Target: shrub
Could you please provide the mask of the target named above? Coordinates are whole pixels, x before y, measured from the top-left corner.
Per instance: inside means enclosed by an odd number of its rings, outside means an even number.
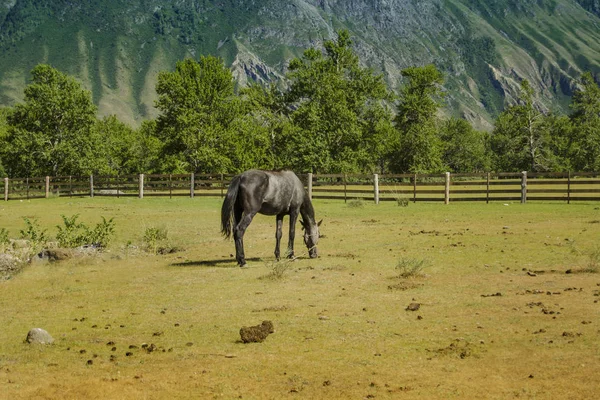
[[[584,268],[584,272],[594,273],[598,273],[600,268],[600,247],[598,247],[591,251],[588,255],[588,263],[586,268]]]
[[[8,231],[4,228],[0,228],[0,254],[5,252],[9,249],[10,245],[10,240],[8,235]]]
[[[92,243],[103,248],[108,246],[114,234],[115,225],[114,218],[107,220],[102,216],[102,222],[97,224],[93,231],[92,230],[90,238]]]
[[[396,197],[396,201],[398,206],[405,207],[407,207],[409,204],[409,199],[405,197]]]
[[[347,207],[354,208],[363,208],[364,206],[364,202],[361,200],[363,199],[356,198],[358,199],[351,200],[347,203]]]
[[[82,223],[77,223],[78,216],[80,215],[76,214],[71,217],[67,217],[64,215],[60,215],[63,221],[64,227],[57,225],[58,232],[56,238],[60,247],[68,248],[77,247],[86,244],[89,233],[89,229]]]
[[[285,274],[292,266],[293,259],[286,259],[282,260],[270,262],[266,264],[271,271],[266,275],[261,278],[265,278],[274,280],[278,280],[283,279]]]
[[[102,216],[102,222],[97,224],[93,231],[83,223],[76,222],[80,215],[76,214],[71,217],[62,216],[64,226],[57,225],[58,232],[57,239],[60,247],[71,248],[86,245],[94,245],[101,248],[107,247],[114,233],[114,219],[107,220]]]
[[[398,277],[405,278],[411,278],[420,277],[424,276],[423,269],[427,267],[430,263],[423,259],[408,259],[402,258],[396,266],[396,269],[399,273]]]
[[[8,232],[5,228],[1,228],[0,231],[0,249],[1,249],[9,244],[9,241]]]
[[[152,253],[157,254],[160,249],[162,244],[167,241],[168,233],[167,229],[164,227],[147,227],[144,233],[143,240],[146,249]]]
[[[28,240],[31,244],[33,252],[37,252],[41,250],[47,243],[48,239],[46,235],[47,230],[40,227],[38,221],[35,219],[30,219],[27,217],[22,217],[26,225],[25,229],[20,231],[21,238]]]

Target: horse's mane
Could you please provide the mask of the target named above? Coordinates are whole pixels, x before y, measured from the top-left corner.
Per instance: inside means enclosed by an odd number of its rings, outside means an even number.
[[[304,195],[304,197],[303,202],[300,208],[300,212],[303,218],[306,220],[305,223],[313,224],[316,222],[315,219],[315,212],[311,201],[309,196],[307,192],[305,190]]]

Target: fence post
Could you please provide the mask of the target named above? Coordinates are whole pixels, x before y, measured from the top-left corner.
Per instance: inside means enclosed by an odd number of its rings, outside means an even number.
[[[344,193],[344,202],[347,203],[347,177],[345,173],[343,175]]]
[[[307,175],[307,188],[309,199],[312,200],[313,184],[313,173],[311,172],[310,171]]]
[[[413,203],[416,203],[417,191],[417,174],[414,174],[413,189]]]
[[[374,174],[373,178],[374,186],[374,201],[376,205],[379,204],[379,183],[378,174]]]
[[[486,188],[486,204],[489,204],[490,192],[490,174],[488,171],[487,175]]]
[[[143,199],[144,195],[144,174],[139,174],[139,178],[138,182],[139,186],[138,193],[140,199]]]
[[[446,172],[445,175],[445,199],[444,203],[447,205],[449,204],[450,200],[450,172]]]
[[[527,199],[527,171],[522,171],[521,184],[521,202],[522,204],[526,203]]]
[[[50,178],[51,177],[47,176],[45,178],[45,198],[49,198]]]
[[[194,198],[195,192],[195,173],[193,172],[191,173],[190,182],[190,198]]]
[[[9,179],[10,178],[6,177],[4,179],[4,200],[7,201],[8,201],[9,187]]]
[[[222,172],[220,175],[220,180],[221,194],[221,198],[224,198],[224,190],[225,186],[224,175]]]
[[[570,204],[571,196],[571,174],[569,169],[568,174],[567,191],[567,204]]]
[[[90,176],[90,197],[93,198],[94,196],[94,178],[92,173]]]

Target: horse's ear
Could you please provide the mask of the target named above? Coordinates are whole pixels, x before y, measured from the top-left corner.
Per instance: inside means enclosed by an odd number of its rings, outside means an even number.
[[[320,226],[323,221],[323,220],[324,219],[320,220],[317,224],[318,227],[320,227]]]

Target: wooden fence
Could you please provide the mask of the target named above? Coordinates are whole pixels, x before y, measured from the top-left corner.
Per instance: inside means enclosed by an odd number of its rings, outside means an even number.
[[[451,174],[387,174],[383,175],[333,174],[300,174],[311,197],[318,199],[355,200],[372,201],[377,204],[382,201],[415,202],[433,202],[486,201],[520,202],[535,201],[600,201],[600,173],[529,173],[525,172],[517,173]],[[54,197],[59,196],[90,196],[132,197],[161,196],[175,197],[216,196],[223,197],[233,176],[225,174],[205,174],[141,175],[112,176],[8,178],[0,179],[0,193],[4,193],[4,201]]]

